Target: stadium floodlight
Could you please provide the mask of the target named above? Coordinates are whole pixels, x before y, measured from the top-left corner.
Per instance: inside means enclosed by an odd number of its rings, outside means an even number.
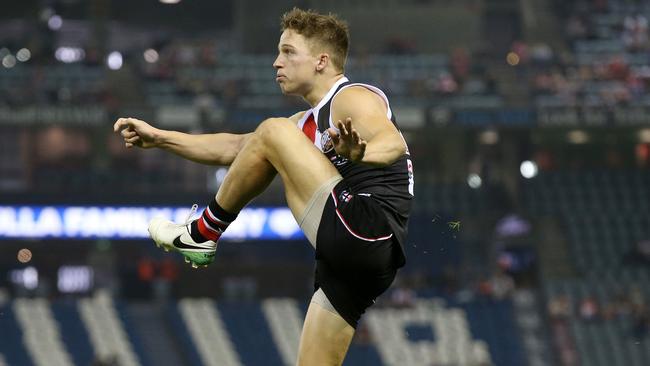
[[[118,70],[122,67],[123,63],[123,58],[121,53],[117,51],[113,51],[108,55],[107,60],[107,66],[112,70]]]
[[[2,58],[2,65],[6,68],[13,68],[16,64],[16,57],[10,54],[8,54]]]
[[[482,179],[481,178],[478,174],[473,173],[468,176],[467,181],[468,185],[473,189],[477,189],[481,187],[482,183]]]
[[[143,56],[146,62],[151,63],[155,63],[158,61],[159,57],[159,56],[158,52],[154,49],[151,49],[151,48],[144,51]]]
[[[29,49],[25,48],[21,48],[17,53],[16,56],[17,60],[21,62],[25,62],[29,60],[31,57],[31,52]]]
[[[85,56],[85,52],[83,49],[76,47],[59,47],[55,52],[55,58],[59,61],[66,63],[71,63],[81,61]]]
[[[48,20],[48,26],[51,30],[55,31],[59,30],[62,26],[63,22],[63,20],[60,15],[53,14]]]
[[[532,161],[526,160],[521,163],[520,168],[520,172],[523,177],[527,179],[530,179],[535,177],[538,173],[538,167],[536,163]]]

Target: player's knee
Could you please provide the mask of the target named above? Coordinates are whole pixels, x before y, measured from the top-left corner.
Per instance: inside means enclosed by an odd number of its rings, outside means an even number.
[[[271,139],[276,139],[281,138],[288,131],[298,130],[294,122],[287,118],[270,118],[263,121],[257,128],[255,134],[262,140],[267,142]]]

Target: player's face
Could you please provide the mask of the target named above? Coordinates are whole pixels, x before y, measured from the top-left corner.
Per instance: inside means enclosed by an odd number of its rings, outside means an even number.
[[[315,75],[318,61],[317,57],[313,55],[306,38],[292,30],[288,29],[283,32],[280,38],[278,49],[278,55],[273,65],[276,70],[276,81],[284,94],[293,95],[303,95],[308,92],[310,83]]]

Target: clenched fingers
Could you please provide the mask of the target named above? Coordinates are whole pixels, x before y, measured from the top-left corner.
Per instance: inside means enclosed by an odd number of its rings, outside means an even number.
[[[114,128],[114,132],[116,132],[125,128],[125,127],[130,128],[133,126],[133,121],[132,123],[131,118],[119,118],[115,123],[113,127]]]
[[[129,127],[130,128],[123,129],[120,133],[125,139],[135,137],[133,136],[137,136],[137,133]]]

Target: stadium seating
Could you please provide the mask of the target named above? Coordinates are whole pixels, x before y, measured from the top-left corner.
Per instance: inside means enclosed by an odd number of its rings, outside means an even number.
[[[88,365],[92,363],[94,358],[94,352],[88,336],[88,333],[80,317],[80,314],[74,300],[61,300],[51,303],[51,307],[53,315],[60,328],[64,330],[61,335],[63,341],[71,351],[71,355],[75,364],[80,365]]]
[[[171,74],[145,77],[145,82],[142,86],[143,102],[151,106],[170,105],[193,105],[195,97],[203,92],[214,92],[216,96],[221,96],[225,88],[236,86],[235,92],[241,107],[259,107],[277,108],[292,102],[282,97],[273,77],[274,73],[272,66],[275,55],[251,55],[234,53],[220,59],[216,65],[177,65]],[[74,64],[50,64],[38,66],[21,65],[0,74],[0,90],[12,90],[18,85],[32,84],[40,95],[7,95],[4,100],[11,106],[28,106],[37,101],[42,105],[64,102],[68,105],[101,104],[109,91],[108,73],[103,66]],[[415,85],[428,80],[432,89],[440,75],[450,75],[449,62],[446,55],[438,54],[426,55],[387,56],[377,55],[358,60],[353,57],[349,60],[348,74],[357,80],[390,87],[395,96],[413,97],[420,95]],[[143,70],[136,70],[144,76],[152,72],[145,70],[152,65],[141,65]],[[65,94],[60,93],[65,88]]]
[[[346,365],[418,365],[443,364],[468,365],[521,365],[522,358],[509,302],[474,302],[457,304],[439,299],[419,299],[413,307],[402,308],[382,307],[370,310],[361,325],[361,333],[369,332],[367,341],[354,340],[346,360]],[[154,351],[136,345],[140,342],[132,333],[142,334],[138,328],[128,332],[124,330],[139,324],[128,317],[134,311],[104,293],[90,298],[50,302],[44,299],[17,299],[0,309],[3,315],[0,319],[0,352],[8,364],[15,365],[72,365],[86,365],[98,360],[108,362],[114,357],[123,365],[154,365],[150,353]],[[182,363],[190,365],[291,365],[295,360],[306,304],[301,305],[293,299],[268,299],[261,302],[217,302],[211,299],[183,299],[167,308],[167,315],[159,320],[169,325],[167,335],[182,346]],[[152,311],[159,305],[139,303],[144,311],[149,307]],[[64,336],[56,335],[65,326]]]
[[[23,335],[24,331],[17,320],[11,303],[7,303],[0,306],[0,329],[0,352],[4,361],[9,365],[24,365],[29,366],[33,364],[23,341]]]
[[[173,303],[167,305],[167,316],[165,320],[169,323],[170,327],[169,328],[173,334],[179,345],[180,352],[182,352],[187,363],[191,365],[202,365],[201,358],[193,342],[192,337],[188,329],[188,326],[185,322],[180,312],[180,308],[177,303]]]
[[[290,347],[297,347],[297,341],[294,335],[290,334],[296,325],[288,322],[282,323],[283,336],[287,336],[279,343],[278,338],[272,334],[271,321],[263,311],[264,306],[256,302],[217,302],[215,305],[221,315],[223,323],[229,334],[232,342],[244,365],[277,365],[288,364],[281,356],[282,351]],[[255,352],[251,352],[254,348]]]
[[[13,304],[13,309],[17,319],[23,331],[23,341],[36,365],[59,365],[63,366],[72,364],[72,359],[63,342],[58,325],[53,316],[48,302],[44,299],[17,299]]]
[[[241,361],[229,336],[223,323],[222,318],[212,300],[204,299],[183,299],[179,304],[179,310],[187,326],[192,339],[197,348],[203,364],[206,365],[242,365]]]
[[[298,344],[302,327],[300,320],[300,310],[294,300],[288,299],[271,299],[263,302],[262,309],[270,327],[272,336],[280,352],[283,363],[286,364],[297,358],[298,350]]]
[[[531,214],[539,216],[552,215],[559,218],[566,232],[570,247],[571,256],[578,272],[586,274],[591,272],[604,273],[622,270],[625,255],[632,252],[638,242],[650,238],[650,222],[647,214],[650,210],[647,190],[650,175],[643,171],[593,171],[588,170],[573,172],[547,172],[532,181],[524,182],[524,199]]]
[[[643,302],[650,298],[650,291],[647,286],[647,279],[633,279],[628,274],[625,281],[611,278],[604,281],[598,278],[583,280],[549,282],[546,287],[546,296],[553,301],[566,296],[570,308],[569,313],[563,317],[554,316],[554,321],[567,321],[582,364],[595,365],[647,365],[650,361],[650,338],[636,338],[634,331],[634,301],[640,300],[627,299],[628,295],[640,290],[637,294]],[[598,308],[593,318],[581,313],[581,302],[588,298],[593,298]]]
[[[537,92],[535,103],[540,107],[572,106],[601,108],[605,106],[647,106],[649,101],[643,85],[646,79],[647,28],[648,6],[643,2],[633,2],[612,0],[598,3],[571,2],[559,6],[558,18],[564,18],[567,31],[567,42],[572,50],[570,57],[559,57],[553,62],[535,65],[532,69],[532,83]]]
[[[90,341],[94,350],[95,358],[102,360],[109,360],[115,357],[122,366],[140,365],[140,361],[135,352],[114,305],[113,299],[104,293],[100,293],[96,297],[83,299],[79,301],[78,306],[81,317],[88,332]]]
[[[650,363],[650,340],[643,335],[644,325],[634,323],[643,321],[643,314],[650,295],[647,285],[650,275],[647,266],[630,263],[640,259],[641,254],[634,251],[639,243],[650,238],[650,227],[647,191],[649,177],[647,171],[583,170],[567,172],[545,172],[536,179],[524,184],[524,200],[533,216],[555,216],[563,227],[569,247],[570,259],[578,276],[571,279],[546,281],[545,294],[551,308],[566,300],[565,310],[559,315],[550,310],[556,324],[566,324],[582,365],[645,365]],[[589,308],[581,309],[585,301],[593,301],[596,307],[592,316]],[[641,326],[639,335],[635,336],[635,326]],[[635,297],[639,307],[629,297]]]

